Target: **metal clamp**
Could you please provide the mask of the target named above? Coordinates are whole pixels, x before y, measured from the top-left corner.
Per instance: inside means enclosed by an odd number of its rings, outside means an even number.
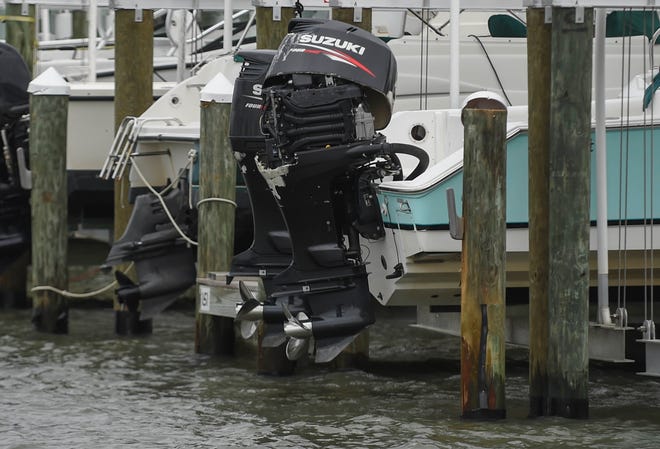
[[[19,181],[22,188],[26,190],[32,190],[32,173],[27,167],[25,156],[25,151],[23,147],[19,147],[16,151],[18,167]]]
[[[362,21],[362,7],[358,7],[356,1],[356,6],[352,9],[354,10],[354,14],[353,21],[356,23],[361,23]]]
[[[454,189],[451,188],[446,190],[447,199],[447,203],[449,223],[449,227],[450,235],[453,239],[458,240],[462,240],[464,231],[464,225],[462,217],[458,216],[456,210]]]

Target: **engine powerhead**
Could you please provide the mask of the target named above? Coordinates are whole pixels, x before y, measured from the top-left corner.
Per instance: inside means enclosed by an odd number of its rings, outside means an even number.
[[[271,138],[266,141],[267,153],[271,160],[281,158],[284,163],[290,162],[296,152],[351,144],[376,138],[376,131],[386,126],[390,119],[396,79],[396,62],[389,48],[381,41],[363,30],[341,22],[312,19],[294,19],[289,25],[289,33],[282,42],[266,74],[263,91],[265,102],[262,120],[262,132]]]

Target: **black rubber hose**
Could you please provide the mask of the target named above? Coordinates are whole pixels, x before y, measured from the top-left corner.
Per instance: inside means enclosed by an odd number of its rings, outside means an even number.
[[[390,154],[407,154],[416,158],[419,162],[413,171],[404,180],[413,180],[427,169],[429,164],[429,155],[422,149],[413,145],[397,143],[383,143],[381,144],[371,144],[359,145],[347,151],[348,154],[357,156],[362,155],[372,155],[381,153]]]
[[[419,162],[415,168],[404,180],[413,180],[427,169],[430,161],[428,153],[419,147],[413,145],[397,143],[392,143],[390,144],[386,143],[382,145],[391,147],[389,153],[400,154],[406,154],[415,157]]]

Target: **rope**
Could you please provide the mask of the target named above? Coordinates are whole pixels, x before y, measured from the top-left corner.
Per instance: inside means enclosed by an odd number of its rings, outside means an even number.
[[[130,157],[131,161],[136,172],[144,184],[152,194],[156,196],[161,204],[168,218],[172,224],[175,229],[184,240],[188,243],[197,247],[198,243],[187,236],[179,226],[170,212],[166,204],[164,199],[160,193],[156,191],[146,179],[141,171],[138,166],[134,157]]]
[[[186,235],[176,222],[169,210],[161,193],[157,192],[146,179],[136,163],[135,158],[131,157],[131,160],[133,167],[143,183],[153,195],[157,197],[170,221],[175,229],[186,242],[197,247],[198,243]],[[196,203],[197,208],[198,206],[204,203],[213,202],[220,202],[230,204],[236,208],[237,206],[235,201],[224,198],[209,197],[201,200]],[[191,150],[188,163],[180,173],[182,173],[186,171],[192,163],[196,152]],[[171,187],[180,179],[181,175],[179,175],[170,185],[163,190],[164,191],[168,190]]]
[[[218,198],[212,197],[214,198],[206,198],[201,200],[197,202],[197,207],[202,204],[204,203],[213,202],[219,202],[226,203],[231,205],[235,208],[238,208],[237,203],[232,200],[224,198]]]
[[[0,22],[22,22],[33,23],[36,21],[34,17],[30,16],[25,16],[5,15],[0,15]]]
[[[99,289],[90,292],[82,293],[77,293],[59,289],[52,286],[36,286],[31,289],[32,292],[45,291],[50,291],[58,294],[65,297],[81,299],[88,298],[98,295],[117,286],[118,284],[117,280],[114,280],[113,282]],[[134,266],[134,262],[131,262],[127,268],[124,272],[125,273],[131,270]]]

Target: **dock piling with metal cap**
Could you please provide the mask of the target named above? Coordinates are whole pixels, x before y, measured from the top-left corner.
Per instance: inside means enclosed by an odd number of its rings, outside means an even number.
[[[229,127],[233,85],[223,74],[218,74],[201,90],[200,155],[199,195],[198,254],[198,276],[206,276],[211,272],[225,272],[229,269],[233,253],[235,202],[236,164],[229,138]],[[205,309],[200,303],[210,299],[202,296],[206,290],[198,289],[196,315],[195,351],[199,353],[229,355],[234,353],[234,319],[226,316],[220,316],[199,312]]]
[[[69,85],[54,68],[50,68],[29,84],[31,121],[30,138],[30,165],[32,177],[31,202],[32,237],[32,281],[35,286],[50,286],[64,291],[67,287],[67,212],[66,137],[69,95]],[[53,290],[38,290],[33,292],[33,324],[37,330],[54,333],[68,333],[68,306],[66,298]]]

